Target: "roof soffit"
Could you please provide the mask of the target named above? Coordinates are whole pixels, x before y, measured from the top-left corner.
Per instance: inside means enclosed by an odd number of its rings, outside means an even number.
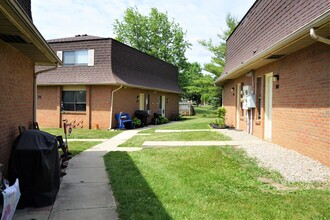
[[[33,25],[32,21],[26,14],[18,3],[14,0],[9,0],[5,1],[0,1],[0,31],[1,39],[5,42],[14,47],[30,58],[35,62],[41,65],[54,65],[61,62],[57,57],[45,40],[34,25]],[[12,39],[14,38],[24,40],[16,42],[8,39]]]

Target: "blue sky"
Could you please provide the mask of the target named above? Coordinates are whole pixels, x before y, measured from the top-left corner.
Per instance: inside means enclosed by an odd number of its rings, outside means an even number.
[[[146,15],[150,13],[150,8],[155,7],[162,12],[167,12],[169,19],[179,23],[182,28],[187,31],[187,39],[192,45],[191,49],[186,52],[186,56],[190,62],[198,62],[202,64],[209,62],[212,54],[203,47],[199,45],[198,40],[207,39],[212,38],[213,42],[218,42],[217,34],[222,32],[226,28],[225,19],[227,13],[230,13],[240,20],[246,13],[253,4],[255,0],[209,0],[205,1],[197,0],[120,0],[95,0],[91,1],[81,0],[32,0],[32,14],[34,23],[46,40],[50,39],[74,36],[78,34],[85,34],[103,37],[110,37],[115,38],[113,31],[113,23],[115,19],[122,20],[123,15],[126,8],[136,6],[141,13]]]

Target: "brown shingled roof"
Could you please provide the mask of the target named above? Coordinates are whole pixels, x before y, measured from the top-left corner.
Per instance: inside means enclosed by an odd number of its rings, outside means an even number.
[[[94,66],[64,66],[60,67],[56,70],[44,73],[38,75],[37,80],[37,85],[58,85],[81,84],[98,85],[102,84],[115,85],[121,85],[166,91],[177,93],[183,92],[178,85],[178,68],[154,57],[146,54],[110,38],[104,38],[93,36],[84,36],[56,39],[48,41],[53,50],[57,51],[89,49],[94,49]],[[37,67],[37,71],[41,70],[41,67]]]
[[[106,38],[95,36],[84,34],[80,35],[77,35],[74,37],[59,38],[55,39],[51,39],[47,40],[49,44],[50,43],[58,43],[69,42],[82,41],[95,40],[102,39],[106,39]]]
[[[218,82],[227,77],[227,74],[235,74],[235,69],[243,65],[269,49],[311,22],[330,10],[330,0],[320,0],[316,1],[312,0],[294,0],[290,1],[284,0],[275,0],[271,1],[265,0],[257,0],[247,13],[231,35],[227,40],[227,47],[226,62],[224,70],[221,76],[217,81]],[[308,30],[303,34],[308,35]]]

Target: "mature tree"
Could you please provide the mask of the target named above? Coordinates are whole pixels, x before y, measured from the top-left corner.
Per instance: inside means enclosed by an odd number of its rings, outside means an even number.
[[[179,73],[183,72],[187,65],[187,59],[185,55],[186,50],[192,45],[186,40],[185,41],[186,34],[179,25],[180,24],[174,22],[174,20],[170,21],[166,13],[159,12],[155,7],[151,9],[149,16],[145,16],[140,13],[137,8],[131,8],[126,9],[122,22],[116,19],[114,23],[114,31],[117,40],[141,51],[170,63],[179,67]]]
[[[203,77],[202,70],[202,68],[200,64],[196,62],[192,63],[187,63],[187,65],[185,69],[180,73],[179,74],[179,80],[180,86],[183,90],[185,92],[184,97],[185,98],[196,101],[198,104],[200,101],[200,99],[201,95],[195,91],[190,91],[188,88],[193,85],[195,81],[202,77]]]
[[[215,78],[218,78],[223,71],[225,63],[226,53],[226,41],[227,39],[236,27],[238,23],[238,20],[230,14],[227,14],[226,19],[227,28],[224,30],[222,34],[217,34],[217,35],[220,39],[220,44],[218,45],[214,45],[212,41],[212,39],[199,41],[199,43],[205,47],[213,54],[211,58],[211,62],[204,65],[204,70],[214,75]]]
[[[200,101],[201,101],[205,104],[210,103],[212,99],[217,99],[218,95],[218,89],[212,85],[212,83],[214,80],[214,78],[210,75],[204,75],[200,77],[195,79],[194,79],[190,85],[186,87],[188,94],[199,94]]]
[[[187,63],[184,72],[181,73],[183,74],[179,74],[179,79],[180,87],[184,89],[186,92],[185,88],[193,83],[194,81],[195,80],[203,76],[202,72],[202,68],[200,64],[196,62],[192,63]]]

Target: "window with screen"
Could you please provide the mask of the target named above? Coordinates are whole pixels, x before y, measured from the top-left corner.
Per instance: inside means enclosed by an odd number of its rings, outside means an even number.
[[[258,77],[257,80],[257,119],[261,119],[261,105],[262,89],[262,77]]]
[[[62,91],[62,111],[86,111],[86,91]]]
[[[88,65],[88,50],[79,50],[75,51],[63,51],[63,64],[66,65]]]
[[[242,101],[243,95],[243,89],[244,83],[241,83],[241,90],[240,88],[241,94],[239,94],[241,98]],[[244,117],[244,111],[243,107],[243,103],[241,100],[241,116]]]
[[[150,110],[150,96],[148,93],[145,97],[145,110]]]

